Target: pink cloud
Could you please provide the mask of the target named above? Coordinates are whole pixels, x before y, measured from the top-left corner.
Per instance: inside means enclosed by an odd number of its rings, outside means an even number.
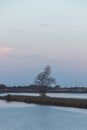
[[[11,52],[12,50],[12,48],[6,47],[0,47],[0,58],[4,57],[5,56]]]

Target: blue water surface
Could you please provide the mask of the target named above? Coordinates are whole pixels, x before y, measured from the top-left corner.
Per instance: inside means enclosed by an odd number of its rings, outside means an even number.
[[[20,103],[12,102],[14,103],[8,103],[0,101],[0,130],[87,130],[87,110],[85,109],[81,109],[62,107],[47,106],[41,105],[28,104]]]

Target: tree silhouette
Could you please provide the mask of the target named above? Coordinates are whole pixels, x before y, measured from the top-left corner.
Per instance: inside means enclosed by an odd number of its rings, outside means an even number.
[[[35,79],[34,81],[34,85],[39,86],[40,86],[40,88],[39,92],[41,96],[46,96],[47,88],[48,87],[52,86],[51,85],[56,83],[55,77],[54,79],[51,75],[50,77],[51,72],[51,68],[48,64],[44,69],[44,71],[38,74]]]

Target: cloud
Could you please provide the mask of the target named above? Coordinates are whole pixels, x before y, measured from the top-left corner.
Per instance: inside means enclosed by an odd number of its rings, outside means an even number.
[[[37,54],[36,55],[32,54],[16,54],[12,53],[14,54],[10,54],[6,57],[10,59],[14,59],[18,60],[16,59],[20,60],[18,59],[22,60],[26,60],[30,59],[35,60],[40,59],[44,59],[44,57]]]
[[[5,56],[11,52],[12,48],[6,47],[0,47],[0,58],[1,58]]]
[[[16,60],[20,61],[18,60],[25,61],[35,61],[36,63],[39,62],[37,63],[41,62],[52,63],[59,63],[62,61],[60,59],[56,59],[47,57],[39,54],[17,54],[16,52],[16,55],[13,51],[13,53],[8,54],[6,58],[9,59],[13,60],[11,59]]]
[[[43,24],[40,26],[47,27],[51,24]]]

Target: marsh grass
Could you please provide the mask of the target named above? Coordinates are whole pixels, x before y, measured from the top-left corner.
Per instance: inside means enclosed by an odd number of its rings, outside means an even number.
[[[66,98],[59,98],[44,96],[24,96],[12,95],[9,95],[5,96],[1,96],[0,99],[2,100],[6,100],[8,102],[14,101],[28,103],[32,103],[42,105],[46,105],[59,106],[70,107],[83,108],[87,108],[87,99],[80,99]]]

